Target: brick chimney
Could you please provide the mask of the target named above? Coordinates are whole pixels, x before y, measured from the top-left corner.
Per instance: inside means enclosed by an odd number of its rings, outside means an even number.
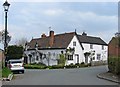
[[[41,36],[41,38],[45,38],[47,36],[43,33]]]
[[[49,42],[49,46],[52,47],[54,42],[54,31],[51,30],[49,33],[49,38],[50,36]]]

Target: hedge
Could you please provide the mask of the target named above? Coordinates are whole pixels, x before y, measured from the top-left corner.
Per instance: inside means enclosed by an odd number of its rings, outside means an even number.
[[[108,64],[109,72],[119,75],[120,75],[120,56],[119,58],[117,57],[109,57],[108,60]]]
[[[34,65],[27,64],[23,66],[26,68],[24,69],[46,69],[47,67],[46,66]]]
[[[71,64],[65,66],[62,64],[55,65],[49,66],[47,66],[43,64],[37,64],[33,63],[35,64],[28,64],[24,65],[25,69],[49,69],[47,68],[52,69],[61,69],[68,68],[72,68],[85,67],[92,66],[90,64],[80,63],[82,64],[77,63],[75,64],[71,63]]]

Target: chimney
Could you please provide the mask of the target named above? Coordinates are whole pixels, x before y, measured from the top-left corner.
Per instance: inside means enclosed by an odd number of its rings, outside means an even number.
[[[83,32],[82,34],[83,36],[87,36],[87,33]]]
[[[45,38],[47,36],[43,33],[41,36],[41,38]]]
[[[49,41],[49,46],[52,47],[54,42],[54,31],[51,30],[49,33],[50,40]]]

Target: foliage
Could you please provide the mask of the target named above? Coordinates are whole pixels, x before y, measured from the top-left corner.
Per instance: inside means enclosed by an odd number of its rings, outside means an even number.
[[[2,42],[4,45],[5,37],[5,30],[1,30],[3,31],[0,31],[2,35]],[[9,43],[11,39],[11,35],[10,37],[9,32],[7,32],[7,43]]]
[[[30,65],[36,65],[43,66],[47,66],[43,63],[39,62],[40,63],[33,63]]]
[[[120,57],[109,57],[108,60],[108,64],[109,72],[111,72],[115,74],[120,75]]]
[[[28,69],[46,69],[48,67],[40,65],[34,65],[36,64],[33,65],[27,64],[23,66],[25,67],[23,68]]]
[[[22,58],[23,54],[23,47],[21,46],[11,45],[13,46],[9,46],[7,49],[7,58],[10,59],[18,59]]]
[[[6,67],[5,66],[2,70],[2,77],[8,77],[10,73],[11,74],[12,73],[11,70]]]
[[[63,54],[58,55],[60,56],[60,59],[58,60],[58,64],[62,66],[64,66],[66,61],[65,55]]]
[[[23,46],[23,48],[28,41],[27,38],[23,37],[17,40],[16,41],[16,45],[19,46]]]
[[[36,64],[27,64],[23,66],[27,69],[63,69],[64,67],[67,68],[74,68],[83,67],[87,67],[91,65],[89,64],[84,64],[86,63],[78,64],[80,63],[75,64],[71,63],[71,64],[65,66],[61,64],[49,66],[42,65]]]
[[[51,69],[63,69],[65,67],[62,65],[54,65],[47,68]]]
[[[74,65],[72,62],[71,64],[64,66],[67,68],[77,68],[77,65]]]

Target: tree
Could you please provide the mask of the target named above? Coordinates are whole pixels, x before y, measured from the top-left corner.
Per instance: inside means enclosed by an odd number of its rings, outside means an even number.
[[[27,38],[23,37],[17,40],[16,41],[16,45],[19,46],[23,46],[23,48],[28,41]]]
[[[21,46],[11,45],[13,46],[8,46],[7,51],[7,60],[12,59],[18,59],[22,58],[23,54],[23,47]]]
[[[0,34],[2,34],[0,36],[1,40],[0,40],[4,45],[5,37],[5,31],[3,29]],[[11,35],[10,37],[9,32],[7,32],[7,43],[9,43],[11,39]]]

